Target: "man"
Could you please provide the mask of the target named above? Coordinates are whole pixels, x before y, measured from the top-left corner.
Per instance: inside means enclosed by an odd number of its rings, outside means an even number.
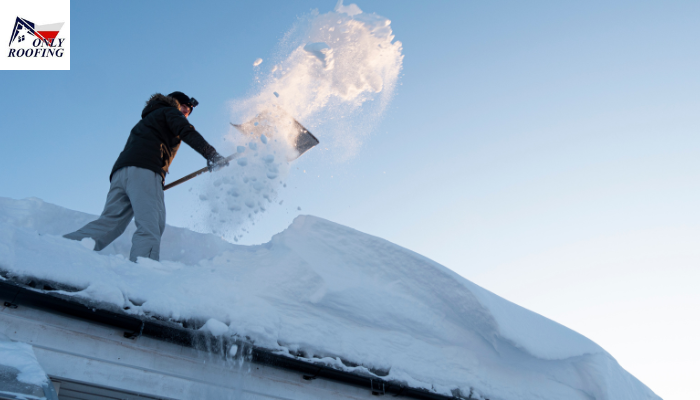
[[[132,129],[124,149],[115,163],[110,176],[110,186],[104,210],[98,219],[89,223],[75,232],[63,236],[78,241],[88,237],[95,240],[95,252],[103,249],[123,233],[133,216],[137,228],[132,238],[130,260],[136,263],[137,257],[147,257],[159,261],[160,242],[165,226],[165,209],[163,191],[164,180],[182,140],[207,159],[207,165],[211,171],[229,164],[189,123],[187,119],[199,102],[181,92],[173,92],[167,96],[157,93],[151,96],[141,114],[142,119]]]

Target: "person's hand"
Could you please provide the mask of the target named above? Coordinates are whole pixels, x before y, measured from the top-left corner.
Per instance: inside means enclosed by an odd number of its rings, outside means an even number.
[[[207,160],[207,168],[208,168],[210,172],[216,171],[224,167],[229,165],[229,162],[225,157],[221,156],[218,152],[215,152],[213,156]]]

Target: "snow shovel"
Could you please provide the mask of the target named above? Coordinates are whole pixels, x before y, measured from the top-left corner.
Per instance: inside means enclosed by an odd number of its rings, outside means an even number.
[[[244,134],[248,133],[260,136],[267,133],[269,135],[273,128],[269,122],[283,123],[285,119],[290,119],[286,122],[291,125],[292,133],[292,142],[297,154],[287,161],[295,160],[308,150],[317,145],[320,141],[295,119],[287,115],[280,116],[274,115],[270,112],[263,112],[251,120],[243,124],[230,124]],[[179,179],[164,186],[164,190],[167,190],[191,179],[208,171],[208,166],[201,169]],[[236,153],[225,158],[228,162],[238,157],[241,153]]]

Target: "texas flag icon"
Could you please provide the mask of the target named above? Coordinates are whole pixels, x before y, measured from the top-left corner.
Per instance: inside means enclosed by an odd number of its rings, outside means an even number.
[[[17,16],[10,42],[10,46],[16,39],[19,43],[26,39],[25,32],[43,41],[47,41],[50,46],[58,34],[61,28],[64,24],[64,22],[41,25],[35,25],[34,23],[22,18],[18,17]]]

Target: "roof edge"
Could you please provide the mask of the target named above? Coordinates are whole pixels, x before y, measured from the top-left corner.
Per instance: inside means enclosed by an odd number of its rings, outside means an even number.
[[[237,350],[236,354],[222,354],[222,356],[243,357],[250,362],[300,373],[306,381],[321,378],[359,387],[369,388],[374,395],[391,394],[420,400],[451,400],[460,399],[467,400],[473,398],[456,395],[446,396],[420,388],[413,388],[397,382],[340,370],[306,361],[301,358],[256,346],[250,341],[237,337],[215,337],[209,332],[186,328],[174,322],[160,320],[150,317],[141,317],[82,303],[70,297],[33,287],[0,277],[0,299],[6,307],[16,308],[22,306],[70,316],[124,330],[124,337],[133,339],[143,336],[183,346],[211,352],[211,349],[230,349],[235,343]],[[39,287],[45,286],[40,282]]]

